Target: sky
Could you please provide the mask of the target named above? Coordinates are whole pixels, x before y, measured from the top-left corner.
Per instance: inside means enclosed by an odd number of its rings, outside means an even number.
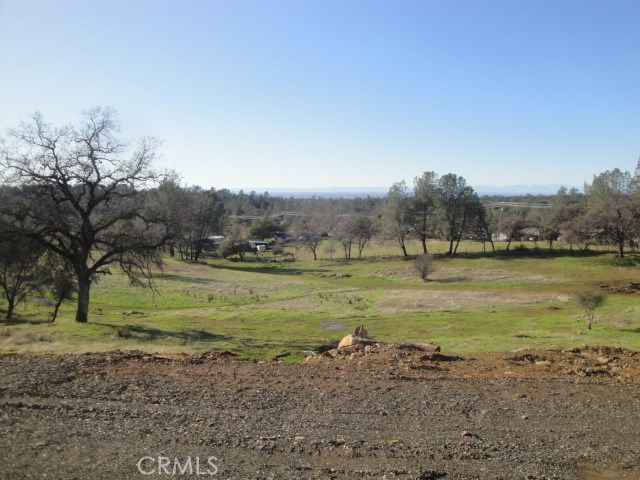
[[[163,140],[161,166],[178,171],[185,184],[229,189],[352,187],[386,187],[403,179],[410,183],[424,171],[461,174],[470,185],[558,184],[581,186],[606,169],[634,170],[640,153],[640,0],[322,0],[310,1],[294,0],[0,0],[0,135],[37,111],[58,126],[79,120],[81,110],[98,105],[116,108],[122,125],[121,136],[131,139],[151,135]]]

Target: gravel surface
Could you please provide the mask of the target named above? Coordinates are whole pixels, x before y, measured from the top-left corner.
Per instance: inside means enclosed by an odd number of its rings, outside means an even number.
[[[138,352],[53,356],[0,356],[0,479],[66,479],[195,478],[262,479],[640,479],[640,354],[619,349],[587,348],[567,352],[526,351],[454,356],[401,349],[396,346],[375,346],[364,351],[327,352],[300,364],[243,360],[228,354],[158,356]]]

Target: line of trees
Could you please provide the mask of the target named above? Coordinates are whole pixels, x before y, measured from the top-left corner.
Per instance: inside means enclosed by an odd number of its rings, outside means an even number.
[[[495,251],[495,240],[506,241],[506,251],[510,250],[513,242],[524,238],[547,243],[551,251],[556,241],[561,240],[572,249],[585,250],[595,244],[616,246],[619,256],[624,256],[626,248],[636,248],[640,237],[640,160],[638,168],[632,173],[616,169],[599,174],[580,192],[576,189],[561,188],[555,196],[510,198],[490,197],[480,198],[461,176],[451,173],[441,176],[430,170],[415,178],[411,187],[404,181],[394,183],[386,195],[375,204],[375,208],[362,212],[313,211],[289,212],[285,215],[275,213],[252,222],[254,226],[266,222],[273,228],[291,231],[299,241],[300,246],[308,249],[315,260],[323,237],[308,232],[327,232],[338,244],[346,259],[361,258],[363,251],[374,237],[398,246],[404,257],[409,256],[407,242],[412,239],[419,242],[423,254],[428,254],[428,239],[443,239],[449,242],[447,255],[455,255],[462,239],[476,240]]]
[[[315,260],[323,238],[331,234],[346,259],[359,258],[374,237],[393,242],[407,258],[407,240],[418,239],[423,255],[428,254],[428,239],[447,239],[449,255],[455,255],[462,239],[472,239],[494,247],[494,239],[505,239],[508,251],[513,240],[525,236],[548,242],[550,250],[558,238],[581,251],[596,243],[615,245],[619,256],[624,256],[626,248],[636,248],[640,234],[640,160],[634,173],[614,169],[595,176],[582,192],[561,188],[556,196],[529,202],[508,202],[498,198],[480,198],[464,178],[453,173],[441,176],[430,170],[415,178],[411,187],[403,181],[392,184],[386,196],[351,199],[286,199],[263,194],[210,190],[182,185],[174,173],[158,171],[153,164],[159,153],[160,142],[150,136],[131,143],[119,137],[119,124],[113,109],[95,108],[85,111],[77,124],[57,127],[46,122],[40,113],[13,129],[0,143],[0,285],[7,301],[7,315],[10,319],[16,305],[32,294],[48,294],[54,303],[53,320],[62,301],[76,295],[76,321],[88,321],[91,286],[114,267],[122,269],[133,284],[153,286],[152,271],[160,265],[165,249],[184,260],[199,261],[212,235],[224,235],[222,254],[243,256],[250,250],[245,239],[271,237],[279,232],[290,232],[299,247],[309,249]]]
[[[427,241],[431,238],[446,238],[449,242],[448,254],[452,256],[456,253],[461,240],[467,237],[477,237],[480,233],[482,238],[486,238],[490,227],[485,208],[477,195],[463,177],[450,173],[440,177],[434,171],[429,171],[414,179],[413,189],[409,189],[404,181],[393,183],[381,206],[379,220],[379,231],[381,237],[394,242],[401,250],[404,256],[408,256],[406,244],[408,239],[415,238],[419,240],[424,254],[428,253]],[[489,234],[487,240],[492,241]]]

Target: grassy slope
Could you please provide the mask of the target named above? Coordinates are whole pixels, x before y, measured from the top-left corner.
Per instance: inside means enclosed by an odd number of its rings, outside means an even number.
[[[365,252],[369,258],[347,262],[326,258],[315,262],[301,250],[295,263],[265,263],[272,256],[263,254],[263,262],[233,262],[210,259],[204,264],[189,264],[170,259],[157,277],[157,292],[131,287],[121,274],[107,276],[94,286],[89,325],[73,322],[73,301],[65,305],[55,325],[43,322],[51,308],[30,302],[17,310],[18,322],[0,328],[0,352],[74,352],[133,348],[158,352],[226,350],[261,359],[289,351],[297,359],[300,351],[338,340],[360,323],[378,340],[395,342],[407,339],[437,342],[447,351],[503,350],[524,347],[562,348],[587,344],[607,344],[640,350],[640,308],[637,295],[613,294],[599,312],[593,331],[587,330],[580,311],[570,300],[572,293],[589,286],[639,280],[639,266],[618,266],[612,262],[612,254],[585,256],[492,256],[472,255],[478,244],[462,244],[460,258],[438,260],[432,282],[421,283],[413,272],[411,261],[403,261],[390,246],[377,246]],[[433,242],[432,251],[442,251],[445,245]]]

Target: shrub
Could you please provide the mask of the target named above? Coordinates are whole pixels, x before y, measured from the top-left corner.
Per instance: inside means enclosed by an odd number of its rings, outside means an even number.
[[[423,282],[429,281],[429,275],[435,271],[434,258],[432,254],[420,254],[415,257],[414,263],[414,268]]]
[[[604,292],[597,290],[584,290],[576,294],[575,300],[577,304],[585,310],[585,314],[588,324],[588,329],[592,329],[592,325],[595,315],[595,310],[604,304],[607,297]]]

